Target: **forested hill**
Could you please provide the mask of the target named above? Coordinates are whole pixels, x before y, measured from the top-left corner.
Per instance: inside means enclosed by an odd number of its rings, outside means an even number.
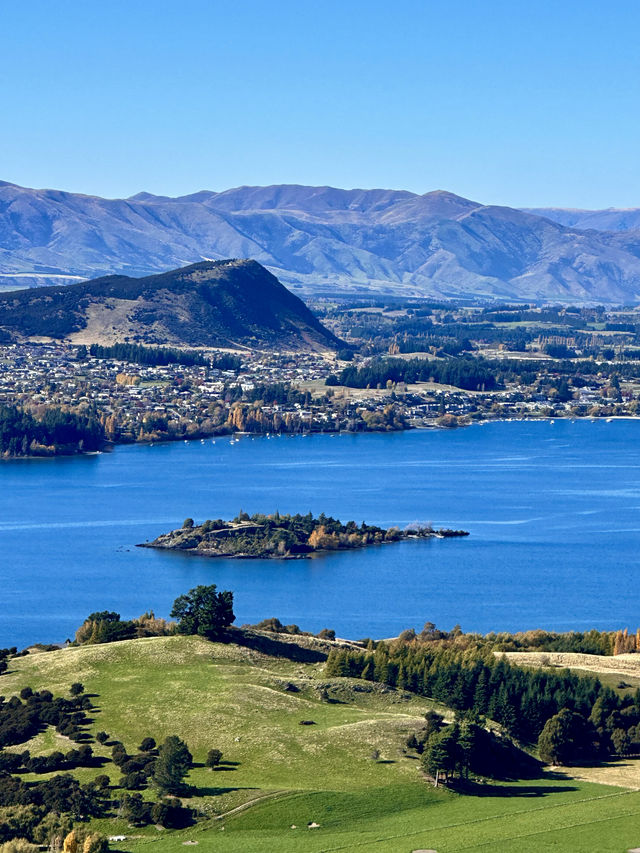
[[[77,284],[0,293],[0,331],[14,338],[49,337],[83,343],[112,344],[117,341],[132,340],[138,343],[196,346],[253,346],[294,350],[326,350],[340,346],[340,341],[319,322],[300,299],[289,291],[259,263],[251,260],[229,260],[199,263],[161,274],[137,279],[124,276],[109,276]]]

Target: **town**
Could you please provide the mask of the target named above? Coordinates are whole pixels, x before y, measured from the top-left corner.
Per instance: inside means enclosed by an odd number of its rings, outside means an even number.
[[[119,443],[190,439],[233,433],[284,433],[386,431],[431,427],[451,428],[492,419],[635,417],[640,399],[640,365],[633,312],[601,316],[595,308],[559,314],[557,310],[512,306],[481,310],[448,305],[431,307],[419,303],[395,306],[313,306],[325,323],[348,344],[346,348],[335,353],[238,350],[232,356],[212,349],[183,350],[185,363],[137,363],[129,357],[98,357],[86,346],[54,341],[11,343],[0,346],[0,403],[26,408],[36,416],[53,407],[99,419],[110,442]],[[476,372],[459,385],[447,379],[446,369],[459,365]]]

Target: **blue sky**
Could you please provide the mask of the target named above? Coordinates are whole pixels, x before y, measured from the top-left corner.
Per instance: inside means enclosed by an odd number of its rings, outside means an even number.
[[[640,205],[640,3],[635,0],[422,0],[223,0],[107,0],[0,0],[0,28],[4,34],[0,70],[0,178],[29,186],[44,186],[113,197],[130,195],[142,190],[169,195],[248,184],[296,183],[353,187],[388,187],[423,192],[441,188],[484,202],[517,206],[620,207]]]

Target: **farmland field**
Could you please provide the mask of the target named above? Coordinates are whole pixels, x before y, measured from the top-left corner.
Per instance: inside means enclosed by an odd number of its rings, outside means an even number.
[[[322,663],[301,663],[234,646],[210,643],[200,638],[174,636],[39,653],[11,660],[10,670],[2,678],[2,691],[7,697],[27,685],[65,695],[71,682],[81,680],[96,706],[92,731],[105,730],[132,751],[143,737],[177,734],[187,742],[196,762],[188,780],[198,791],[190,802],[204,818],[188,830],[160,831],[153,826],[134,830],[116,817],[95,821],[96,827],[108,834],[128,835],[117,849],[164,853],[196,840],[203,851],[295,853],[348,850],[394,853],[426,848],[445,853],[456,851],[550,851],[619,853],[640,844],[640,791],[574,779],[566,773],[548,773],[539,779],[479,786],[473,794],[464,796],[441,787],[436,789],[422,777],[417,759],[404,753],[404,742],[434,703],[405,692],[344,678],[324,679]],[[62,747],[64,739],[49,729],[25,745],[36,755]],[[226,763],[214,772],[201,765],[208,749],[221,748]],[[85,782],[97,771],[83,768],[74,772]],[[120,771],[108,762],[104,769],[116,783]],[[93,745],[96,753],[109,756],[110,748]]]

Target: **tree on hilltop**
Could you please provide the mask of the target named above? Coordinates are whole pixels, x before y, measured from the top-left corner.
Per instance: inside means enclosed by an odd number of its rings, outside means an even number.
[[[171,613],[171,618],[178,619],[178,633],[189,635],[199,635],[212,639],[219,635],[220,631],[232,624],[235,618],[233,611],[233,593],[229,591],[217,592],[217,586],[213,584],[208,586],[200,585],[192,589],[186,594],[181,595],[175,600]]]

